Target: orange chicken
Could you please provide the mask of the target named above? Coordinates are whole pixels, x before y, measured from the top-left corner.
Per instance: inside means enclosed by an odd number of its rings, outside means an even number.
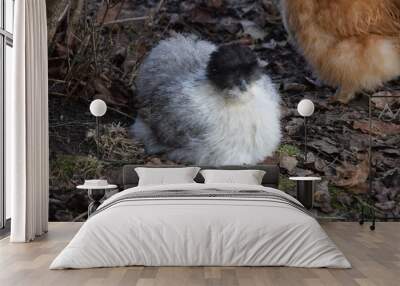
[[[280,0],[282,16],[285,27],[295,44],[322,80],[338,89],[335,99],[343,103],[347,103],[354,98],[356,93],[363,90],[372,91],[387,81],[394,79],[400,75],[400,0]]]

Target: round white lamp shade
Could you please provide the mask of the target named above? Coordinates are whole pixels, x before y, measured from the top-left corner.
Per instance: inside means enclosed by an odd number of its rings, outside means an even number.
[[[300,115],[304,117],[308,117],[312,115],[313,115],[315,107],[312,101],[308,99],[304,99],[300,101],[297,107],[297,109]]]
[[[97,117],[101,117],[105,114],[107,110],[107,106],[105,102],[104,101],[100,99],[95,99],[97,100],[92,101],[90,105],[90,111],[92,115]]]

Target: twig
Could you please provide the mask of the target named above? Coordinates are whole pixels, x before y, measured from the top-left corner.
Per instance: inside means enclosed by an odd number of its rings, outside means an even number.
[[[52,57],[48,58],[48,61],[62,60],[66,60],[67,56],[68,55],[64,56]]]
[[[122,0],[120,3],[119,1],[120,5],[119,9],[115,18],[115,20],[118,20],[120,16],[122,9],[125,3],[125,0]],[[116,3],[115,5],[117,5]]]
[[[84,20],[85,34],[87,33],[88,27],[87,17],[88,15],[88,0],[84,0]]]
[[[55,124],[51,124],[50,123],[49,128],[55,128],[67,126],[92,126],[93,124],[94,123],[86,122],[66,122],[64,123]]]
[[[154,19],[155,17],[159,12],[164,3],[164,0],[160,0],[156,8],[149,13],[149,18],[148,16],[150,23],[154,22]]]
[[[66,81],[64,80],[50,78],[47,80],[50,81],[60,83],[66,83]]]
[[[160,10],[164,3],[164,0],[160,0],[155,11],[153,16],[155,16]]]
[[[57,96],[68,97],[67,95],[62,93],[56,92],[49,92],[49,95],[53,95]]]
[[[72,70],[71,69],[70,49],[69,44],[69,32],[70,28],[67,28],[66,33],[65,39],[64,39],[67,51],[67,59],[68,71]],[[66,16],[66,20],[68,25],[70,25],[70,14],[71,12],[70,5],[68,5],[68,12]]]
[[[76,34],[71,31],[70,32],[71,37],[75,38],[76,39],[80,42],[82,42],[82,39],[77,36]]]
[[[95,26],[106,26],[110,25],[126,23],[126,22],[141,21],[146,20],[150,17],[148,16],[142,16],[140,17],[128,18],[122,19],[111,21],[102,24],[98,24]]]
[[[122,115],[130,119],[134,120],[134,117],[131,116],[121,111],[114,108],[108,106],[107,109],[108,107],[108,109],[120,114],[121,115]]]
[[[93,55],[95,67],[95,75],[96,77],[98,73],[97,58],[96,42],[95,33],[95,28],[93,25],[92,30],[92,37],[93,51]]]
[[[102,26],[104,23],[104,21],[108,13],[110,6],[110,4],[108,0],[107,1],[106,8],[103,15],[102,14],[102,18],[99,24],[99,26]],[[98,12],[98,10],[96,13],[96,17]]]
[[[70,8],[70,4],[67,4],[65,8],[57,20],[58,23],[62,21],[67,15],[68,12]]]
[[[65,77],[65,81],[69,81],[73,71],[73,69],[76,65],[78,61],[78,55],[80,55],[85,53],[90,41],[91,35],[86,35],[86,37],[85,38],[74,57],[71,64],[71,69],[70,69]]]

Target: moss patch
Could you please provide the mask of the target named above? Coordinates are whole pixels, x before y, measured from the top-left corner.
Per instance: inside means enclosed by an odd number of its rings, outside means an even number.
[[[296,182],[291,180],[287,177],[283,175],[280,175],[279,184],[279,190],[283,191],[287,193],[289,193],[295,191],[296,186]]]
[[[296,146],[288,144],[284,144],[280,146],[278,150],[278,153],[282,155],[286,155],[294,157],[300,156],[302,153]]]
[[[97,158],[90,156],[83,156],[63,155],[59,155],[55,160],[51,160],[50,165],[50,189],[55,190],[70,190],[74,189],[77,185],[81,184],[85,179],[89,179],[96,178],[100,177],[103,169],[103,165]]]

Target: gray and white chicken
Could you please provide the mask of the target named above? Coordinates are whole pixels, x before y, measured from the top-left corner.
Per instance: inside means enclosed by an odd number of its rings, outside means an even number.
[[[132,128],[133,136],[144,143],[146,150],[149,154],[165,153],[170,160],[201,165],[231,165],[254,164],[262,161],[276,150],[281,139],[280,120],[280,98],[269,77],[263,73],[256,56],[250,48],[236,44],[217,46],[209,42],[178,35],[161,42],[151,51],[140,68],[136,83],[138,92],[137,96],[141,103],[138,116]]]

